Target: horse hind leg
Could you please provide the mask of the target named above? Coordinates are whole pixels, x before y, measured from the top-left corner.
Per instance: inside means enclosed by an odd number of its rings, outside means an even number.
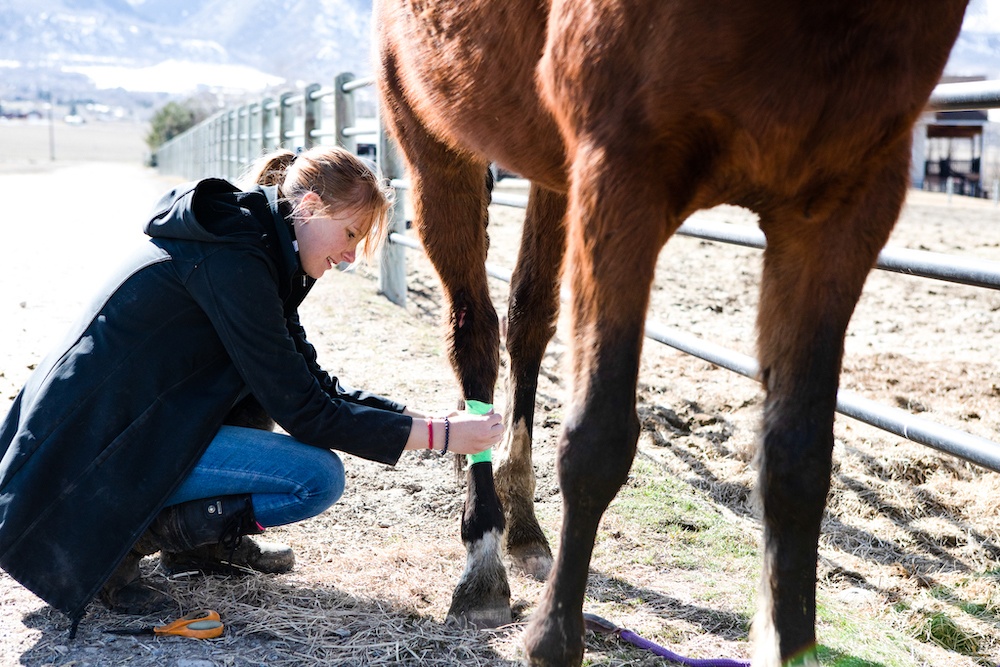
[[[830,484],[834,416],[845,333],[866,278],[890,232],[905,194],[908,150],[901,149],[888,167],[850,202],[820,219],[762,214],[761,223],[769,242],[765,251],[758,326],[761,377],[766,390],[759,455],[758,493],[763,507],[764,560],[758,609],[753,625],[755,645],[754,667],[777,667],[781,665],[819,665],[815,650],[815,578],[820,525]]]
[[[508,312],[508,330],[506,345],[510,360],[508,379],[508,423],[503,443],[497,448],[495,479],[506,520],[505,549],[514,566],[541,581],[547,577],[552,564],[552,553],[534,513],[535,476],[532,461],[532,434],[538,374],[547,344],[554,334],[559,305],[559,284],[565,245],[564,219],[566,206],[565,196],[532,185],[517,264],[513,273]]]
[[[667,232],[663,189],[649,183],[649,175],[624,152],[603,151],[604,160],[581,152],[574,158],[574,175],[566,220],[568,239],[568,273],[572,286],[573,376],[572,397],[560,440],[557,468],[564,507],[558,550],[542,599],[526,631],[524,642],[530,664],[540,666],[580,665],[583,655],[583,603],[597,528],[605,510],[626,479],[634,457],[639,431],[635,393],[646,310],[657,257]]]

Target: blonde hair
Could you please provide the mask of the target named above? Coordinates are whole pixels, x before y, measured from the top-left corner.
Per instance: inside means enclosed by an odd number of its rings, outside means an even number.
[[[359,245],[360,255],[369,261],[388,234],[389,217],[393,204],[393,191],[381,178],[375,169],[344,148],[324,145],[316,146],[298,154],[284,148],[262,155],[253,162],[240,180],[243,187],[256,185],[277,186],[280,197],[292,204],[294,212],[308,192],[315,193],[320,199],[323,215],[330,216],[346,211],[359,211],[369,213],[366,228],[359,230],[362,239]]]

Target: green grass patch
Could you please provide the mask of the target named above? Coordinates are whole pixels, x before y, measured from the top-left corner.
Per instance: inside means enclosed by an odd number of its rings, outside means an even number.
[[[950,615],[944,612],[931,612],[933,613],[922,614],[913,628],[915,637],[922,641],[935,644],[949,650],[971,657],[979,657],[979,638],[960,627]]]
[[[757,539],[729,521],[710,499],[686,483],[664,474],[652,464],[642,459],[635,459],[629,484],[624,485],[607,512],[634,535],[644,532],[657,536],[668,544],[669,549],[659,551],[661,566],[695,569],[709,568],[724,571],[737,570],[749,572],[758,570],[759,557]]]
[[[889,625],[888,618],[858,613],[855,606],[831,599],[820,591],[818,596],[817,611],[818,626],[817,633],[822,644],[818,650],[821,662],[826,667],[915,667],[925,663],[913,652],[913,639]]]

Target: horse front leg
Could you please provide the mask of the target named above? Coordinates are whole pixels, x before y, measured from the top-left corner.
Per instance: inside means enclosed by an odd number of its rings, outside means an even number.
[[[398,77],[392,50],[383,50],[383,72],[379,80],[385,121],[405,157],[409,170],[415,226],[427,255],[442,281],[447,311],[446,335],[449,358],[460,383],[463,398],[492,403],[499,367],[499,322],[489,294],[485,266],[488,245],[487,228],[487,164],[447,148],[428,131],[410,107]],[[467,551],[467,565],[454,591],[448,615],[482,627],[494,627],[511,622],[509,583],[500,555],[505,519],[494,486],[491,462],[471,464],[467,473],[468,489],[460,532]]]
[[[411,177],[418,231],[424,247],[442,282],[447,306],[446,334],[450,360],[459,380],[464,398],[492,404],[499,366],[499,333],[498,318],[489,295],[485,262],[488,247],[486,165],[468,161],[463,163],[457,155],[449,154],[442,159],[448,166],[446,171],[439,168],[425,169]],[[470,464],[467,473],[467,493],[461,528],[462,539],[467,551],[466,567],[454,591],[448,615],[468,622],[478,627],[494,627],[511,622],[509,585],[501,556],[504,517],[493,479],[493,465],[489,460]]]
[[[486,165],[460,159],[456,154],[444,153],[439,164],[413,171],[411,178],[417,228],[424,247],[442,282],[447,306],[446,334],[450,360],[459,380],[464,398],[492,404],[499,365],[499,334],[498,319],[489,295],[485,265],[488,242],[486,231],[487,213]],[[501,557],[504,517],[493,479],[493,466],[489,460],[470,464],[467,473],[467,493],[460,533],[467,551],[466,567],[454,591],[448,615],[468,622],[478,627],[494,627],[511,622],[509,585]],[[425,145],[420,160],[427,160],[431,152]]]
[[[534,512],[535,475],[532,463],[532,435],[538,375],[545,349],[555,331],[555,322],[559,306],[559,285],[565,245],[564,219],[566,207],[566,196],[532,185],[517,262],[512,278],[508,312],[508,329],[506,344],[509,357],[507,426],[503,442],[497,449],[495,479],[507,523],[505,548],[515,567],[541,581],[547,577],[552,565],[552,553]]]
[[[667,226],[660,194],[636,182],[635,165],[627,161],[617,163],[580,156],[574,163],[581,166],[574,175],[567,218],[569,273],[572,288],[573,382],[569,408],[558,447],[557,469],[563,504],[559,549],[542,598],[525,633],[525,646],[530,663],[539,667],[579,665],[583,655],[583,603],[596,532],[604,511],[627,478],[636,449],[640,425],[636,412],[636,384],[646,309],[657,255],[666,237]]]
[[[766,392],[759,453],[758,493],[763,509],[764,559],[758,610],[752,628],[755,641],[754,667],[818,665],[815,632],[815,589],[818,538],[830,482],[834,418],[845,333],[866,278],[897,217],[906,189],[908,148],[904,148],[882,174],[847,197],[829,197],[829,201],[841,200],[828,215],[803,219],[800,206],[761,215],[761,226],[767,235],[758,323],[761,376]]]

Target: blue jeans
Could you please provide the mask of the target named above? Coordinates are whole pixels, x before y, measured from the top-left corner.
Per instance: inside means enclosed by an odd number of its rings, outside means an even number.
[[[304,444],[286,435],[263,430],[223,425],[191,473],[165,504],[169,506],[191,500],[227,495],[250,494],[257,522],[265,527],[287,524],[318,515],[336,502],[343,493],[345,482],[344,467],[338,455],[330,451]]]

